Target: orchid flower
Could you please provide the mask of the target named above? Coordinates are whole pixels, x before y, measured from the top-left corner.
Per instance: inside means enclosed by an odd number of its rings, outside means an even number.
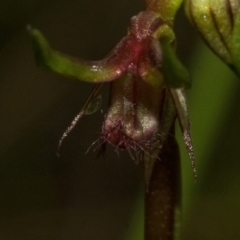
[[[131,18],[127,34],[105,58],[99,61],[89,61],[73,58],[60,53],[52,49],[46,39],[39,30],[29,27],[29,31],[33,41],[37,63],[58,73],[84,81],[94,83],[95,87],[80,112],[75,118],[68,129],[65,132],[59,142],[59,148],[63,140],[73,128],[79,119],[84,115],[93,113],[99,108],[101,100],[100,91],[104,83],[111,83],[109,107],[102,126],[102,132],[100,140],[103,147],[107,142],[119,148],[126,148],[132,156],[132,152],[135,152],[137,156],[143,157],[145,162],[146,182],[150,178],[152,167],[171,128],[177,117],[182,131],[184,141],[190,158],[193,171],[196,177],[195,161],[190,133],[190,126],[188,116],[188,112],[184,88],[189,87],[190,83],[189,76],[187,71],[178,59],[175,52],[175,37],[172,27],[173,18],[177,8],[181,1],[172,1],[175,7],[168,3],[164,5],[156,5],[156,1],[147,1],[147,10],[142,12]]]

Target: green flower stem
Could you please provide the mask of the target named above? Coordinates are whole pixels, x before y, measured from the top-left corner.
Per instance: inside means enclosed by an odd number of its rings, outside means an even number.
[[[146,9],[152,11],[156,12],[162,16],[164,20],[165,20],[172,24],[176,13],[180,6],[183,0],[145,0],[146,4]]]
[[[174,134],[170,134],[167,140],[162,149],[160,156],[160,160],[155,161],[155,163],[149,183],[145,198],[145,240],[169,240],[178,239],[179,230],[178,229],[179,225],[180,205],[181,188],[180,171],[180,160],[178,147],[175,139]]]

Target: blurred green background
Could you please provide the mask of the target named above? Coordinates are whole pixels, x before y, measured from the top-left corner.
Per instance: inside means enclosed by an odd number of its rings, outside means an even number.
[[[56,156],[57,143],[63,132],[80,109],[92,88],[91,84],[82,83],[37,68],[34,61],[31,43],[26,31],[26,25],[30,24],[42,30],[54,48],[73,56],[95,60],[101,58],[112,49],[125,34],[130,17],[144,9],[143,0],[132,1],[100,0],[73,0],[69,3],[62,0],[1,0],[0,7],[0,168],[0,240],[96,240],[143,240],[143,193],[141,164],[134,163],[124,151],[118,156],[110,146],[104,159],[96,159],[96,151],[85,154],[86,150],[99,136],[104,115],[101,111],[92,116],[85,116],[63,144],[60,158]],[[175,28],[177,33],[179,55],[192,74],[193,85],[188,94],[193,139],[197,160],[198,178],[195,184],[187,155],[178,129],[178,140],[180,144],[182,156],[183,198],[183,207],[182,240],[211,240],[240,239],[240,154],[239,150],[240,134],[240,113],[238,109],[240,93],[239,81],[222,62],[215,57],[203,44],[184,16],[182,10],[178,14]],[[104,91],[103,113],[106,109],[108,98],[108,86]]]

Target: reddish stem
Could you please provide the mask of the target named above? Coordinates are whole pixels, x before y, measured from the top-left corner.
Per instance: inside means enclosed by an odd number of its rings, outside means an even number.
[[[174,232],[176,224],[175,213],[176,215],[176,207],[179,207],[180,203],[180,189],[181,185],[180,176],[180,160],[178,147],[175,138],[173,134],[169,135],[169,136],[162,149],[163,149],[160,155],[161,160],[157,160],[155,163],[152,174],[146,194],[145,199],[145,240],[173,240],[175,234]]]

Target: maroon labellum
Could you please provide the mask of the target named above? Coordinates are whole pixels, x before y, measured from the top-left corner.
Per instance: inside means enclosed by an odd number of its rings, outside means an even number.
[[[163,103],[164,89],[161,87],[154,87],[147,83],[141,80],[139,76],[129,73],[126,74],[126,75],[112,83],[111,86],[110,104],[109,109],[102,127],[102,136],[104,140],[119,147],[132,147],[136,146],[143,147],[156,140],[159,128],[159,120],[161,115]]]

